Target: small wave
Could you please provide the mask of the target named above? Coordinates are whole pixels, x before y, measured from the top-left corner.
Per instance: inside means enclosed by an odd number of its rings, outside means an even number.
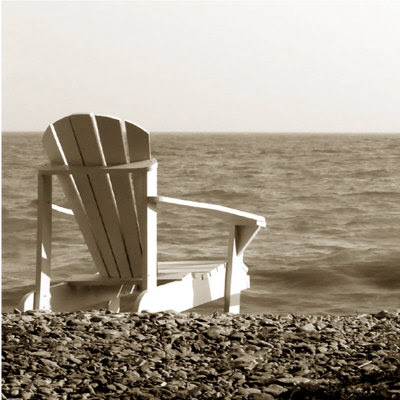
[[[226,200],[235,199],[236,202],[238,198],[239,199],[248,199],[248,194],[244,191],[231,190],[217,189],[212,189],[214,190],[209,190],[190,192],[184,195],[187,198],[199,198],[203,199],[206,197],[211,200],[204,200],[207,201],[213,201]]]
[[[348,232],[344,229],[336,228],[330,228],[325,227],[324,229],[319,229],[318,232],[319,234],[326,235],[330,235],[330,236],[334,235],[337,237],[339,237],[343,235],[347,236]]]
[[[257,270],[254,274],[256,280],[262,280],[265,284],[266,289],[279,287],[289,289],[294,289],[298,291],[304,291],[315,290],[322,291],[328,288],[339,287],[343,288],[343,286],[348,285],[350,281],[342,271],[336,271],[332,269],[313,267],[303,267],[296,269],[273,270],[265,271]]]
[[[362,262],[354,264],[349,264],[338,267],[336,270],[345,273],[354,280],[360,281],[365,285],[372,287],[377,287],[381,289],[394,290],[400,290],[400,253],[398,256],[385,259],[378,261]]]
[[[274,292],[291,291],[299,293],[309,292],[330,293],[340,292],[344,293],[369,292],[384,293],[400,291],[400,254],[387,257],[381,255],[380,260],[368,261],[358,260],[351,251],[344,250],[340,255],[333,256],[336,263],[330,263],[331,267],[311,266],[304,266],[296,268],[285,268],[265,270],[258,268],[251,270],[253,289]],[[370,260],[372,251],[363,251],[366,259]],[[326,265],[322,260],[317,265]],[[397,308],[400,304],[394,304]],[[380,255],[375,255],[376,259]]]
[[[391,176],[391,173],[385,169],[373,169],[375,170],[362,171],[356,172],[352,174],[351,173],[351,177],[356,178],[364,178],[366,179],[376,177],[387,177]]]
[[[384,197],[391,197],[400,198],[400,192],[396,191],[364,191],[362,192],[346,193],[342,193],[341,196],[347,196],[352,197],[357,196],[365,196]]]
[[[321,265],[327,265],[331,268],[336,268],[336,266],[347,265],[351,265],[352,261],[354,264],[356,257],[362,256],[366,258],[373,256],[375,254],[374,251],[376,249],[369,249],[367,248],[360,250],[355,249],[351,243],[348,243],[347,247],[344,247],[344,245],[340,246],[333,251],[326,257],[319,259]]]
[[[30,230],[36,227],[36,218],[28,218],[27,215],[23,215],[20,217],[11,217],[3,218],[3,236],[4,234],[3,240],[8,235],[13,233],[24,232],[29,229]]]
[[[293,224],[292,227],[293,232],[302,233],[309,231],[312,226],[308,218],[296,218],[296,219]]]
[[[318,159],[311,162],[311,164],[315,166],[318,165],[322,164],[331,163],[332,161],[328,159],[324,158],[322,159]]]
[[[326,196],[319,196],[321,195],[316,196],[315,194],[310,194],[312,195],[306,195],[294,196],[292,197],[292,201],[302,203],[312,201],[322,202],[330,199],[330,197]]]
[[[313,149],[312,152],[314,153],[331,154],[338,154],[338,153],[342,154],[344,153],[343,149],[336,150],[332,149]]]

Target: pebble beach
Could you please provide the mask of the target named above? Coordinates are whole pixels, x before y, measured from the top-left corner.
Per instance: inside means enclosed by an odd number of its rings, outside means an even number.
[[[97,311],[68,313],[34,312],[21,312],[2,314],[2,399],[13,399],[186,399],[400,399],[400,317],[398,313],[383,311],[379,313],[352,316],[262,315],[243,314],[237,315],[217,313],[210,314],[162,312],[158,313],[111,313],[101,310]]]

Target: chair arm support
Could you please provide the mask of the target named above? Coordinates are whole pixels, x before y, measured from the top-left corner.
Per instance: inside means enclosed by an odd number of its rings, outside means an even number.
[[[266,227],[266,222],[264,217],[257,215],[222,206],[207,203],[197,202],[173,198],[161,196],[148,196],[148,202],[154,205],[163,204],[188,207],[196,209],[196,211],[204,212],[206,214],[226,220],[237,225],[255,225],[261,227]]]
[[[71,209],[56,205],[57,204],[52,204],[51,206],[53,211],[54,211],[58,212],[62,214],[69,215],[73,216],[74,214],[72,210]]]

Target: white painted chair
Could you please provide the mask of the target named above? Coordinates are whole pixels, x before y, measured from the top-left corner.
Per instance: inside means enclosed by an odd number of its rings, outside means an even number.
[[[75,114],[61,119],[48,127],[43,136],[43,144],[51,164],[38,169],[38,224],[36,290],[25,295],[19,306],[21,310],[36,309],[51,309],[55,311],[69,311],[88,308],[107,302],[110,310],[119,311],[121,296],[128,295],[132,297],[133,311],[145,310],[153,312],[167,310],[183,311],[223,297],[225,312],[240,312],[240,291],[250,287],[248,270],[243,261],[243,253],[260,228],[267,226],[264,217],[220,206],[157,196],[157,161],[150,156],[149,133],[133,123],[110,117],[91,114]],[[157,207],[162,204],[179,207],[190,207],[209,215],[229,221],[231,226],[226,261],[157,262]],[[72,276],[64,282],[51,286],[51,240],[52,210],[74,215],[81,230],[98,272],[94,274]],[[57,176],[71,209],[66,209],[52,204],[52,175]]]

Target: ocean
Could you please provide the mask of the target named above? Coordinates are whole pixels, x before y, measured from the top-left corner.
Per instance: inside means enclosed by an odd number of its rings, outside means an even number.
[[[251,277],[251,288],[241,294],[242,312],[256,313],[341,314],[367,313],[400,308],[400,135],[326,134],[182,134],[156,133],[151,135],[152,155],[158,159],[158,195],[174,197],[223,205],[265,216],[269,225],[262,229],[246,251],[245,258]],[[2,142],[2,296],[3,311],[13,310],[21,296],[33,287],[35,276],[35,259],[37,178],[36,167],[47,160],[41,149],[41,133],[5,133]],[[225,223],[198,215],[192,211],[160,208],[158,228],[158,255],[160,260],[218,259],[225,256],[228,237]],[[57,281],[75,273],[93,271],[91,260],[75,221],[54,216],[52,280]],[[55,183],[55,203],[65,204],[61,191]],[[202,310],[222,310],[222,301]]]

